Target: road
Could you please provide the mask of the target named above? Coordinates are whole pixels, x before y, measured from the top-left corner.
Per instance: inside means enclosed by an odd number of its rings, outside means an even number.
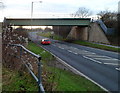
[[[74,68],[88,77],[99,85],[103,87],[107,90],[112,92],[120,90],[120,82],[119,78],[120,72],[120,63],[119,54],[114,52],[107,51],[94,48],[92,48],[75,44],[64,42],[56,41],[52,40],[52,44],[50,45],[41,45],[40,43],[40,39],[44,38],[43,37],[37,36],[36,33],[31,32],[30,34],[30,38],[49,51],[61,59]]]

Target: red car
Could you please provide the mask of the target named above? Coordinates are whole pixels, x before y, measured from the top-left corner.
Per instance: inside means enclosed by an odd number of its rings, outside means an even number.
[[[42,39],[41,42],[41,44],[45,45],[50,44],[51,44],[51,41],[47,39]]]

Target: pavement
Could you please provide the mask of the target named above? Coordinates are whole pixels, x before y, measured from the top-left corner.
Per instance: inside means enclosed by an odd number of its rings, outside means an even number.
[[[120,74],[120,58],[117,56],[120,56],[118,53],[114,52],[112,52],[104,50],[82,46],[75,44],[68,43],[64,42],[60,42],[53,40],[52,39],[52,44],[47,46],[48,45],[41,45],[39,40],[45,37],[38,36],[34,33],[31,32],[30,35],[31,40],[35,41],[37,43],[41,46],[43,47],[55,55],[68,64],[87,77],[88,77],[98,85],[101,87],[105,88],[104,89],[114,93],[115,92],[119,93],[118,90],[120,90],[120,82],[119,78]]]

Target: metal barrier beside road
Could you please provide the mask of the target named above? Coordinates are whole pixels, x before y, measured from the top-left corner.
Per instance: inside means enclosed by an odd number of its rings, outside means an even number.
[[[28,70],[31,74],[38,84],[39,90],[38,92],[41,93],[45,93],[45,91],[42,84],[42,75],[41,62],[40,63],[41,59],[41,56],[37,55],[34,53],[30,51],[23,46],[19,44],[4,44],[10,46],[19,47],[20,53],[21,54],[17,57],[20,58],[20,59],[24,64]],[[22,57],[24,51],[30,54],[36,58],[37,58],[37,62],[33,62],[37,64],[38,70],[37,77],[35,74],[32,70],[28,64],[27,65],[25,61]]]

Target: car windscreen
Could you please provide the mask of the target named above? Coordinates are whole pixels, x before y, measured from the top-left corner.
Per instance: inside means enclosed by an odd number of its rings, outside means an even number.
[[[46,41],[50,41],[48,40],[43,40]]]

